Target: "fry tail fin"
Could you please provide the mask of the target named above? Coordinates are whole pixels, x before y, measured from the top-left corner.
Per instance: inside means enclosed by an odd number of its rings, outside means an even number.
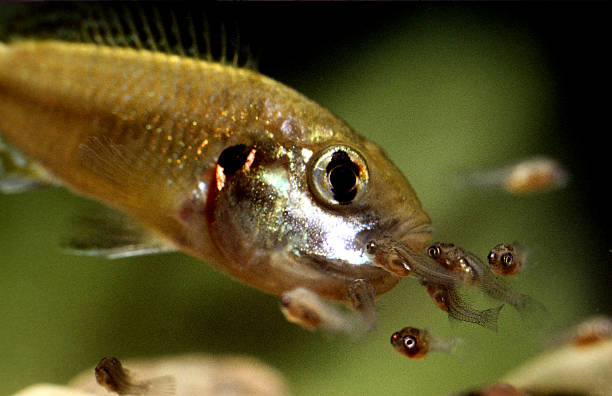
[[[503,304],[493,308],[487,309],[482,311],[482,316],[481,320],[478,324],[490,330],[497,332],[498,328],[498,320],[499,314],[504,305]]]
[[[455,287],[450,287],[445,289],[446,291],[446,299],[448,307],[448,312],[449,318],[451,318],[466,322],[474,323],[493,331],[497,331],[499,313],[503,307],[503,304],[497,307],[484,310],[477,310],[468,305],[459,294]]]

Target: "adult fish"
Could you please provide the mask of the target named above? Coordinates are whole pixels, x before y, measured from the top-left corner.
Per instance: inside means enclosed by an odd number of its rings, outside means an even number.
[[[408,181],[376,144],[370,142],[329,111],[294,90],[255,71],[197,57],[197,39],[191,20],[179,20],[172,16],[169,30],[159,15],[152,21],[127,9],[123,13],[101,12],[101,19],[83,18],[73,41],[27,36],[0,43],[0,130],[5,140],[36,166],[38,178],[64,186],[77,193],[106,204],[133,219],[129,242],[115,246],[78,246],[104,256],[121,257],[164,250],[182,250],[265,292],[281,296],[299,289],[325,299],[350,302],[370,328],[375,323],[374,298],[395,286],[401,278],[376,264],[363,250],[368,240],[395,240],[412,252],[422,252],[431,235],[430,221]],[[455,279],[436,262],[426,257],[428,274],[439,272],[453,283]],[[423,262],[423,253],[418,253],[417,261]],[[180,38],[187,30],[189,39]]]

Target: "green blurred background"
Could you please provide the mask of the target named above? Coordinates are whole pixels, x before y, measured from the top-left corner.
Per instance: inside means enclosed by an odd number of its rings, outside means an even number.
[[[94,205],[60,188],[0,197],[0,394],[9,394],[35,382],[63,383],[104,356],[125,358],[195,352],[252,355],[281,370],[295,395],[346,395],[365,394],[440,395],[493,381],[537,352],[543,337],[592,313],[610,313],[609,213],[602,185],[610,184],[608,155],[599,135],[610,129],[605,117],[609,101],[609,62],[602,56],[609,43],[609,7],[603,4],[432,4],[220,5],[212,12],[239,27],[242,36],[261,57],[260,70],[325,105],[383,148],[410,180],[435,226],[435,240],[453,241],[482,256],[500,241],[517,241],[529,248],[529,264],[512,285],[546,304],[550,314],[526,325],[510,306],[503,309],[497,334],[465,323],[453,327],[416,282],[408,279],[378,300],[380,320],[377,330],[358,340],[307,332],[283,320],[277,299],[249,288],[180,253],[112,261],[63,255],[57,246],[62,236],[70,233],[70,217]],[[467,172],[492,169],[535,154],[548,154],[565,164],[573,178],[565,190],[526,196],[511,196],[499,190],[460,187],[455,180]],[[395,353],[389,345],[389,334],[407,325],[428,328],[441,337],[458,336],[465,340],[457,354],[434,354],[423,361],[410,361]],[[0,5],[2,20],[14,11],[14,6]],[[476,300],[478,306],[494,306],[492,301]]]

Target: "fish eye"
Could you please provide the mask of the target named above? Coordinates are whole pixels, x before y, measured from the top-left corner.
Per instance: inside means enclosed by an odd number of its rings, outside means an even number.
[[[287,295],[283,295],[281,299],[281,304],[283,307],[288,308],[291,304],[291,297]]]
[[[501,259],[503,265],[508,267],[512,266],[514,262],[512,253],[507,252],[507,253],[502,254]]]
[[[440,257],[441,253],[441,250],[439,245],[432,245],[427,248],[427,253],[430,257],[435,259]]]
[[[239,144],[237,145],[231,146],[223,150],[218,159],[217,165],[222,168],[224,175],[228,176],[236,172],[244,166],[249,160],[250,155],[252,151],[251,148],[243,144]]]
[[[311,190],[315,196],[325,203],[331,205],[347,205],[358,200],[364,194],[369,178],[369,172],[364,158],[354,149],[348,146],[337,145],[324,148],[313,160],[309,174],[309,183]]]
[[[415,348],[417,344],[417,341],[415,337],[410,335],[408,335],[404,337],[403,342],[405,348],[409,350],[411,350]]]

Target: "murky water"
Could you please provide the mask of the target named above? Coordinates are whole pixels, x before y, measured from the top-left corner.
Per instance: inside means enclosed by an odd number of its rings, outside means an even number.
[[[600,41],[595,9],[575,14],[568,7],[556,11],[551,20],[542,9],[530,17],[518,7],[431,6],[378,8],[373,12],[364,7],[330,7],[326,18],[312,10],[265,7],[253,10],[253,18],[278,16],[280,43],[265,44],[261,70],[324,104],[366,136],[382,145],[411,181],[435,227],[434,240],[453,241],[484,257],[490,248],[501,241],[518,241],[529,249],[528,263],[512,285],[546,304],[550,317],[525,324],[510,306],[502,310],[498,334],[466,323],[453,327],[416,282],[408,279],[378,300],[380,316],[379,328],[358,341],[306,332],[286,322],[278,309],[279,301],[220,274],[186,255],[172,254],[114,261],[62,255],[57,246],[59,235],[68,232],[70,214],[91,204],[59,188],[22,194],[0,197],[0,319],[0,352],[0,394],[10,393],[34,382],[63,382],[105,356],[152,356],[190,351],[251,354],[282,370],[296,394],[389,394],[438,395],[492,381],[536,352],[543,334],[592,313],[609,311],[608,269],[610,238],[602,229],[598,202],[588,198],[598,179],[591,172],[595,165],[585,165],[584,146],[575,143],[587,139],[598,120],[597,114],[579,131],[574,121],[589,108],[578,100],[580,79],[596,80],[584,72],[601,70],[594,51]],[[513,196],[497,190],[459,187],[454,181],[465,172],[497,167],[534,154],[547,154],[566,164],[572,178],[567,189],[537,195]],[[436,354],[416,363],[396,354],[388,342],[391,333],[405,326],[426,327],[442,336],[459,336],[465,340],[457,355]],[[555,41],[573,38],[564,22],[577,21],[576,35],[565,54]],[[579,62],[571,55],[583,38],[592,57]],[[309,39],[309,31],[315,29],[312,39],[333,35],[319,47]],[[472,302],[481,307],[492,305],[492,301],[476,298]],[[313,18],[311,22],[286,22],[302,16]],[[302,53],[289,47],[304,45]]]

